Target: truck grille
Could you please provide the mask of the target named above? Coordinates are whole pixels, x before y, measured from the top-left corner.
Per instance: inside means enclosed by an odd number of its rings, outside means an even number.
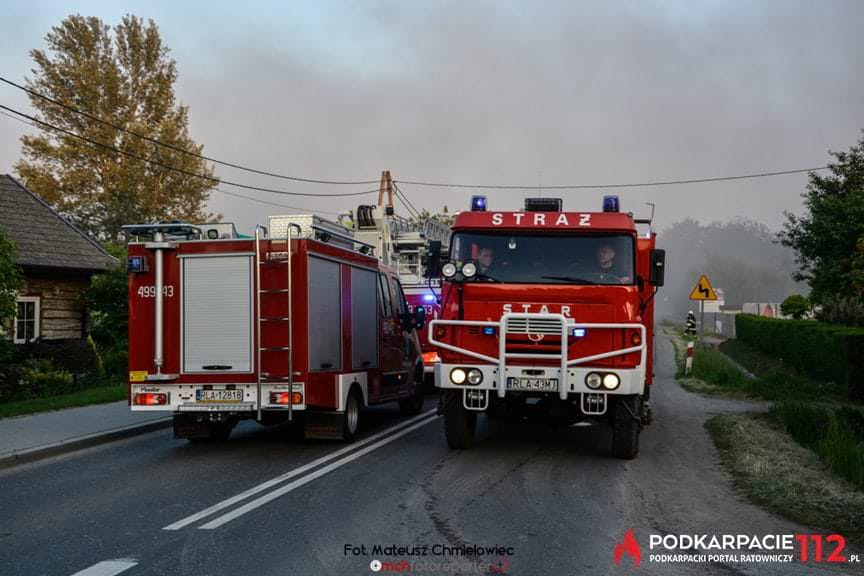
[[[548,319],[516,317],[507,319],[506,331],[510,334],[539,334],[560,335],[562,331],[562,322],[558,319]]]

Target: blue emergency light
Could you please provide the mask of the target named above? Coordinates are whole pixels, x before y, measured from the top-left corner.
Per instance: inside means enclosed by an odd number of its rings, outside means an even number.
[[[486,211],[487,205],[487,200],[486,196],[478,195],[474,195],[471,199],[471,211]]]
[[[426,302],[432,302],[435,300],[435,296],[432,294],[424,294],[423,296],[423,300]]]
[[[494,335],[495,333],[495,328],[491,326],[487,326],[483,328],[483,334],[489,336]]]
[[[574,328],[571,332],[572,336],[578,338],[582,338],[586,336],[587,334],[587,329],[583,328]]]
[[[613,195],[603,196],[603,212],[619,212],[620,208],[619,197]]]

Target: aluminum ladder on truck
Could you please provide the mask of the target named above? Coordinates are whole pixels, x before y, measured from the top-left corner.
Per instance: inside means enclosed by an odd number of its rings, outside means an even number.
[[[285,239],[265,238],[262,233],[266,234],[266,228],[259,225],[255,230],[256,311],[255,320],[257,354],[256,359],[257,420],[262,421],[262,383],[288,383],[288,408],[289,420],[293,419],[294,390],[293,383],[292,274],[292,226],[288,225]],[[288,346],[265,346],[262,337],[264,323],[268,326],[287,325]],[[285,362],[287,373],[263,372],[262,356],[265,354],[279,354],[288,355]],[[273,316],[263,316],[262,298],[285,298],[287,303],[287,315]],[[276,285],[266,286],[262,284],[262,267],[284,268],[287,273],[283,283],[277,279]],[[277,250],[275,244],[285,243],[285,250]],[[268,333],[275,331],[269,328]],[[268,279],[273,280],[268,273]]]

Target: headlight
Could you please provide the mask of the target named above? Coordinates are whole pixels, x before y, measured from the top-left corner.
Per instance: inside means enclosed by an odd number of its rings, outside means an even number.
[[[461,368],[455,368],[451,370],[450,375],[451,382],[455,384],[462,384],[465,382],[467,375],[465,370]]]
[[[607,373],[603,378],[603,385],[607,390],[612,390],[618,387],[620,383],[620,379],[616,374],[612,373]]]
[[[450,278],[454,276],[457,272],[456,267],[452,262],[447,262],[449,263],[444,264],[441,270],[442,274],[445,278]]]
[[[467,278],[473,277],[477,272],[477,268],[474,263],[468,262],[463,265],[462,270],[462,274]]]
[[[587,375],[585,381],[587,386],[592,389],[596,389],[600,387],[602,383],[603,378],[599,373],[593,372]]]
[[[481,371],[475,368],[476,369],[470,369],[467,374],[467,380],[469,384],[473,385],[477,385],[481,383],[483,379],[483,375]]]

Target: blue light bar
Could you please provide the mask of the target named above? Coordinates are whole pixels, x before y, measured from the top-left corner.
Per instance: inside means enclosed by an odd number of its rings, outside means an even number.
[[[486,196],[478,195],[474,195],[471,199],[471,211],[486,211],[487,205],[487,200]]]
[[[426,302],[432,302],[435,300],[435,296],[431,294],[424,294],[423,296],[423,300]]]
[[[586,336],[587,334],[587,329],[583,328],[574,328],[571,332],[572,336],[578,338],[582,338]]]
[[[613,195],[603,196],[603,212],[620,212],[620,206],[619,197]]]
[[[491,326],[488,326],[483,328],[483,334],[489,336],[494,335],[495,333],[495,328]]]

